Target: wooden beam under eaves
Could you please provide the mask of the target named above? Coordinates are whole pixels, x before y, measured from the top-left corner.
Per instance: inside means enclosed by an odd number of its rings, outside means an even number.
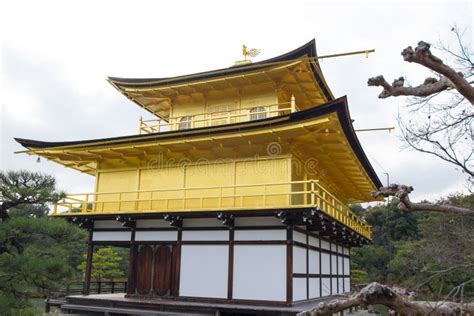
[[[337,165],[333,159],[328,159],[330,160],[324,161],[324,165],[331,169],[332,171],[333,169],[336,174],[334,176],[339,179],[344,179],[343,183],[347,182],[348,183],[350,184],[350,191],[354,190],[355,189],[358,194],[362,194],[361,190],[359,188],[351,177],[347,177],[347,174],[341,170],[341,168]],[[325,151],[320,147],[319,147],[315,149],[320,153],[315,157],[322,156],[325,154],[327,155],[327,151]],[[338,185],[342,185],[339,182]]]

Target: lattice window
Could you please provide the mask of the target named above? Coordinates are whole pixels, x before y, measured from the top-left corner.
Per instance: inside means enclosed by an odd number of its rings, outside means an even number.
[[[267,118],[267,111],[265,107],[261,106],[257,106],[250,109],[250,121],[263,119]]]
[[[183,130],[190,129],[192,126],[192,116],[183,116],[180,120],[178,128],[179,130]]]

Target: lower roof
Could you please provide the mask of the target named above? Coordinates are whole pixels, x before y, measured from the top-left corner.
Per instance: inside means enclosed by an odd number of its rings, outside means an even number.
[[[338,178],[343,178],[345,170],[337,167],[337,162],[332,161],[331,151],[342,148],[350,150],[350,155],[345,158],[351,164],[348,168],[347,175],[347,182],[356,186],[362,183],[354,200],[366,201],[370,199],[370,190],[380,188],[382,184],[364,152],[355,132],[350,117],[346,97],[342,97],[326,104],[285,115],[254,121],[237,123],[218,126],[206,127],[141,135],[133,135],[109,138],[76,141],[48,142],[28,139],[16,138],[14,139],[27,149],[26,153],[41,156],[85,173],[94,174],[97,167],[97,161],[104,157],[108,158],[141,155],[144,150],[162,147],[172,154],[176,154],[180,151],[185,155],[193,143],[209,144],[209,141],[225,138],[235,142],[236,137],[244,135],[250,140],[259,139],[262,143],[271,135],[279,138],[278,133],[292,134],[288,131],[293,130],[294,137],[300,137],[301,147],[308,148],[308,154],[315,156],[320,155],[327,155],[326,164],[332,164],[332,170],[338,173]],[[330,126],[335,129],[333,136],[317,134],[307,128],[330,118],[337,122]],[[331,144],[329,137],[337,137],[337,144]],[[358,177],[357,181],[352,184],[351,177]],[[295,139],[288,139],[291,143]],[[309,151],[313,147],[316,151]],[[265,139],[264,133],[268,134]],[[294,132],[299,129],[298,133]]]

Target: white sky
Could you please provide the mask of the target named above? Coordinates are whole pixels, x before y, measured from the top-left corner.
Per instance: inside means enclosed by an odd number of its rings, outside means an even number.
[[[124,1],[3,1],[0,7],[1,66],[0,110],[0,168],[4,170],[25,168],[55,174],[61,188],[71,193],[93,191],[93,178],[47,161],[36,163],[36,157],[12,154],[22,148],[12,138],[17,137],[51,141],[74,140],[136,134],[139,116],[148,114],[125,98],[104,80],[106,76],[137,77],[166,77],[222,68],[241,58],[241,44],[259,48],[263,51],[254,61],[270,58],[289,51],[316,37],[319,55],[372,48],[377,50],[368,59],[358,56],[324,60],[321,64],[326,79],[336,97],[347,95],[351,113],[356,128],[397,126],[396,117],[405,100],[397,98],[378,100],[379,88],[367,87],[367,78],[381,74],[389,81],[396,77],[406,76],[412,84],[420,83],[429,73],[417,65],[405,63],[400,55],[402,49],[421,40],[436,43],[439,39],[452,40],[450,29],[454,23],[467,29],[465,40],[472,44],[472,29],[473,9],[470,2],[436,1],[400,1],[396,2],[370,1],[340,2],[336,1]],[[360,140],[380,179],[385,182],[384,172],[389,172],[392,181],[415,186],[414,198],[431,198],[462,190],[465,178],[450,165],[431,156],[401,149],[403,144],[397,137],[398,132],[359,133]]]

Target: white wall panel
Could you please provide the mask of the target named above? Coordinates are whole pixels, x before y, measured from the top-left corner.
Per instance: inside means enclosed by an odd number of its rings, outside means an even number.
[[[297,246],[293,246],[293,273],[306,273],[306,249]]]
[[[321,255],[321,264],[322,274],[330,274],[330,255],[326,253],[322,252]]]
[[[344,274],[346,275],[350,275],[350,263],[349,258],[344,258]]]
[[[330,288],[330,278],[322,278],[322,296],[326,296],[331,295]]]
[[[94,222],[94,228],[98,229],[109,228],[117,228],[122,229],[124,228],[121,224],[120,222],[113,220],[98,220]]]
[[[168,228],[172,227],[169,222],[165,221],[166,220],[147,219],[136,220],[136,227],[139,228]]]
[[[280,219],[273,217],[239,217],[235,218],[235,226],[268,226],[279,225],[283,225]]]
[[[344,278],[340,277],[338,279],[339,291],[338,289],[339,293],[340,294],[344,293],[344,287],[343,289],[344,283]]]
[[[286,245],[234,245],[234,270],[233,297],[236,299],[248,299],[263,300],[286,301]]]
[[[183,222],[183,227],[222,227],[222,222],[220,221],[216,218],[197,218],[193,219],[184,219]]]
[[[110,231],[112,232],[104,231],[105,232],[99,231],[101,232],[93,232],[93,235],[92,240],[95,241],[130,241],[131,239],[131,232],[129,231]]]
[[[337,275],[337,255],[331,255],[331,261],[332,259],[331,263],[332,271],[331,269],[332,275]]]
[[[321,240],[321,248],[325,249],[330,250],[330,244],[329,242],[325,240]]]
[[[342,275],[344,274],[343,271],[343,262],[344,258],[341,256],[339,256],[338,259],[338,275]]]
[[[182,233],[182,240],[185,241],[221,241],[223,240],[228,241],[229,239],[229,231],[225,230],[207,231],[189,231],[183,230]]]
[[[344,278],[344,288],[345,286],[344,290],[346,293],[351,291],[350,286],[350,278]]]
[[[344,248],[344,254],[349,255],[350,253],[350,249],[348,248]]]
[[[136,231],[135,234],[135,240],[138,241],[176,241],[177,239],[177,231]]]
[[[319,297],[321,296],[320,289],[320,278],[310,278],[309,281],[309,298],[314,298]]]
[[[228,245],[182,245],[181,252],[180,283],[180,296],[223,298],[227,298],[228,262]]]
[[[306,244],[306,235],[302,233],[295,231],[293,233],[293,240],[301,243]]]
[[[309,236],[309,245],[314,246],[319,248],[319,239],[311,236]]]
[[[338,285],[338,280],[337,278],[333,278],[331,279],[332,285],[332,294],[338,294],[337,283]]]
[[[319,252],[320,251],[311,250],[310,248],[309,253],[309,273],[312,274],[319,274],[320,272]]]
[[[293,301],[303,300],[307,299],[307,293],[306,286],[307,288],[306,278],[293,278]]]
[[[234,233],[234,240],[286,240],[287,238],[287,234],[286,230],[235,230]]]

